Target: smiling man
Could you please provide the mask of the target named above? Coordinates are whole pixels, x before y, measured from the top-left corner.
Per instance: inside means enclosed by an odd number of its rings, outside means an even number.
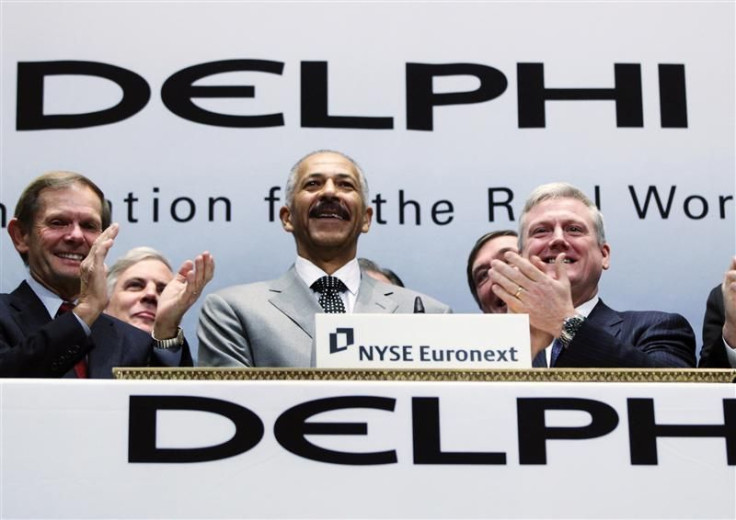
[[[611,247],[606,241],[602,215],[590,199],[578,189],[568,184],[554,183],[537,187],[527,200],[520,219],[520,254],[505,252],[505,261],[493,260],[491,273],[492,291],[505,302],[512,313],[529,313],[532,336],[532,355],[535,366],[580,367],[695,367],[695,338],[690,324],[681,315],[652,311],[634,311],[618,312],[605,305],[599,296],[598,285],[603,271],[610,267]]]
[[[518,252],[518,234],[511,230],[500,230],[484,234],[475,243],[469,255],[466,270],[469,287],[477,304],[484,313],[507,313],[506,303],[492,291],[492,284],[490,278],[491,264],[493,260],[504,260],[506,251]]]
[[[207,252],[193,261],[186,261],[166,286],[151,334],[101,313],[108,302],[104,260],[118,233],[118,224],[111,224],[110,208],[101,190],[91,181],[79,173],[56,171],[39,176],[21,194],[13,217],[8,224],[8,231],[15,247],[28,268],[28,277],[10,294],[0,294],[0,377],[52,377],[111,378],[113,366],[162,366],[192,365],[191,357],[179,325],[184,314],[213,275],[214,263]]]
[[[198,363],[202,366],[259,367],[310,367],[313,363],[313,343],[316,312],[413,313],[417,297],[421,298],[425,312],[451,312],[447,306],[427,296],[399,287],[378,282],[361,271],[356,257],[358,240],[361,234],[369,231],[373,212],[367,204],[368,188],[364,174],[356,162],[344,154],[333,151],[317,151],[306,156],[292,168],[286,186],[286,205],[279,210],[283,228],[294,236],[297,252],[295,263],[283,276],[275,280],[231,287],[209,295],[203,304],[198,327],[199,347]]]

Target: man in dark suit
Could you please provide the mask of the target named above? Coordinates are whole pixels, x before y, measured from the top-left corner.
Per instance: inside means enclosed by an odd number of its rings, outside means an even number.
[[[104,260],[118,233],[118,224],[110,224],[110,209],[101,190],[86,177],[72,172],[50,172],[34,180],[22,194],[7,228],[13,243],[29,270],[29,276],[12,293],[0,295],[0,377],[68,377],[111,378],[113,366],[192,365],[191,356],[179,326],[183,315],[212,276],[214,265],[209,253],[198,256],[194,262],[186,261],[162,294],[152,335],[102,313],[107,303],[107,296]]]
[[[202,366],[257,367],[265,366],[308,367],[312,362],[315,313],[321,312],[372,312],[376,313],[449,312],[450,308],[433,299],[410,290],[376,281],[361,271],[356,257],[358,237],[370,229],[372,210],[367,204],[368,190],[364,175],[357,163],[342,153],[331,151],[319,151],[307,155],[292,168],[286,187],[286,205],[279,210],[283,228],[294,236],[297,249],[296,261],[286,274],[277,280],[231,287],[209,295],[203,303],[198,327],[199,349],[198,363]]]
[[[736,257],[734,257],[721,285],[715,287],[711,292],[708,297],[703,327],[703,346],[700,354],[699,367],[710,368],[736,368]]]
[[[532,355],[535,366],[580,367],[695,367],[695,338],[691,327],[681,315],[654,311],[634,311],[618,312],[605,305],[598,295],[598,284],[603,271],[610,267],[610,245],[606,242],[602,216],[590,199],[570,184],[554,183],[538,187],[527,200],[520,219],[520,254],[506,252],[506,262],[494,259],[491,272],[492,290],[505,301],[512,312],[529,314],[532,340]]]

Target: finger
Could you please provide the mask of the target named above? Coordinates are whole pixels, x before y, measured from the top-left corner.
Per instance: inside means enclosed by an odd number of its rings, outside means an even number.
[[[566,256],[565,253],[560,253],[555,260],[555,268],[556,280],[566,282],[568,281],[567,272],[567,268],[565,267],[564,260]]]
[[[510,265],[517,268],[525,277],[533,281],[540,281],[546,276],[543,271],[538,268],[527,259],[511,251],[507,251],[504,256]]]

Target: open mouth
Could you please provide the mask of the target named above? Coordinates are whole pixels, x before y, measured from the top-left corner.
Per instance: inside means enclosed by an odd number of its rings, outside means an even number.
[[[340,202],[327,200],[328,201],[318,201],[312,208],[309,213],[310,218],[328,219],[349,220],[350,218],[350,214],[346,208],[344,208]]]
[[[542,260],[544,262],[548,264],[554,264],[556,261],[556,256],[551,256],[553,257],[548,257]],[[566,257],[561,261],[565,264],[570,264],[575,263],[576,260]]]
[[[84,255],[77,253],[56,253],[55,257],[56,256],[62,259],[67,260],[71,260],[77,262],[81,262],[85,257]]]

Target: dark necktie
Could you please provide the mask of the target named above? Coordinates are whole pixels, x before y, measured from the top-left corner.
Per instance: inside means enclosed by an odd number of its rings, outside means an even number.
[[[532,366],[536,368],[545,368],[547,367],[546,356],[544,349],[535,356],[532,362]]]
[[[340,293],[347,289],[343,282],[338,278],[331,276],[324,276],[312,284],[311,288],[320,293],[319,302],[325,313],[345,313],[346,311]]]
[[[552,348],[550,359],[550,366],[555,367],[559,356],[563,349],[562,343],[559,339],[555,339],[553,343]]]
[[[88,367],[86,357],[76,363],[74,367],[75,372],[78,378],[88,378]],[[56,314],[57,317],[70,311],[74,309],[75,305],[70,302],[64,301],[61,305]]]

